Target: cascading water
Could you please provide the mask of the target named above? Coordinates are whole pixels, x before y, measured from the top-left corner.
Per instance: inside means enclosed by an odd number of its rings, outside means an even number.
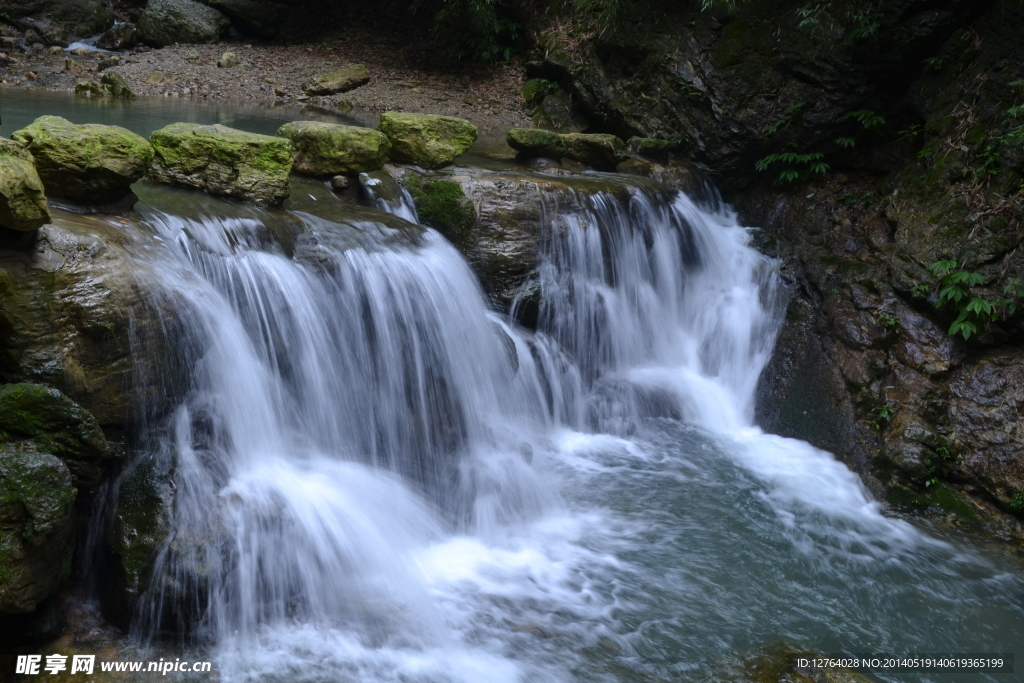
[[[344,225],[302,213],[293,247],[281,249],[261,213],[238,219],[186,219],[159,212],[147,216],[167,247],[152,256],[191,357],[188,390],[150,441],[176,462],[174,528],[134,622],[139,639],[152,641],[168,628],[215,653],[223,681],[525,681],[715,679],[729,654],[787,638],[820,649],[992,651],[1024,635],[1021,608],[998,603],[1000,593],[1024,589],[1021,577],[961,556],[959,550],[882,515],[847,468],[804,443],[763,434],[752,425],[754,387],[773,343],[782,307],[773,264],[750,248],[748,234],[723,207],[697,205],[688,196],[613,179],[623,191],[575,197],[584,210],[561,211],[559,198],[537,192],[550,217],[539,276],[542,295],[539,333],[521,331],[487,310],[482,292],[463,258],[440,235],[363,220]],[[375,195],[373,178],[363,180],[378,208],[415,220],[410,202]],[[958,608],[958,623],[937,629],[934,616]]]

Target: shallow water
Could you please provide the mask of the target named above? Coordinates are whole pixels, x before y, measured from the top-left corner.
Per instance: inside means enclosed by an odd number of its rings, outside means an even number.
[[[975,541],[922,527],[873,503],[855,475],[826,452],[752,427],[753,393],[783,311],[773,264],[749,248],[749,235],[732,215],[668,193],[654,195],[622,178],[625,200],[601,192],[584,201],[585,212],[562,212],[558,197],[538,195],[552,218],[540,280],[544,293],[539,334],[517,329],[491,310],[462,256],[438,234],[401,221],[415,216],[408,205],[381,205],[400,218],[336,206],[328,219],[310,202],[285,215],[141,186],[139,210],[163,246],[141,256],[154,264],[153,292],[177,293],[192,358],[192,387],[169,419],[153,425],[137,457],[175,457],[177,539],[158,561],[156,582],[134,621],[132,643],[159,644],[168,620],[186,628],[191,647],[213,658],[223,681],[714,681],[742,654],[784,641],[822,652],[1011,652],[1024,642],[1024,571],[1018,562]],[[66,111],[48,111],[60,98],[29,95],[15,103],[3,100],[4,125],[45,112],[148,131],[176,120],[223,116],[227,125],[268,133],[292,115],[159,99],[106,107],[68,99]],[[901,673],[876,676],[891,681],[959,681],[964,675]],[[296,241],[285,250],[273,225],[290,224]],[[977,681],[1024,681],[1019,674],[970,674]],[[201,594],[199,611],[180,607]]]

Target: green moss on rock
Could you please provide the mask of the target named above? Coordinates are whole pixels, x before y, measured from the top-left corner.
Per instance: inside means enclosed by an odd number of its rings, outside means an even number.
[[[554,93],[558,88],[557,84],[546,79],[535,78],[527,81],[521,91],[521,95],[528,105],[535,106],[539,105],[545,97]]]
[[[113,72],[106,72],[98,83],[88,82],[80,82],[76,84],[75,91],[77,95],[89,97],[106,97],[126,99],[136,99],[137,95],[122,76]]]
[[[35,159],[39,174],[48,192],[83,203],[103,203],[122,196],[128,192],[131,185],[145,174],[153,158],[153,148],[144,138],[121,127],[96,124],[77,125],[58,116],[42,116],[27,127],[13,133],[12,138],[26,146]]]
[[[625,145],[621,139],[616,136],[608,134],[595,134],[569,133],[561,135],[566,148],[566,156],[601,170],[614,170],[617,164],[627,159]]]
[[[322,176],[368,172],[382,169],[392,145],[384,134],[376,130],[353,126],[311,121],[297,121],[282,125],[276,135],[291,140],[293,147],[294,170],[300,173]]]
[[[54,594],[70,574],[72,553],[74,549],[73,522],[73,504],[77,494],[67,468],[58,458],[49,454],[0,451],[0,615],[31,613],[41,601]]]
[[[31,153],[22,145],[16,142],[0,138],[0,226],[17,231],[29,231],[34,230],[49,222],[50,218],[43,183],[38,174]]]
[[[416,176],[410,176],[408,188],[416,203],[417,211],[420,221],[437,229],[452,241],[460,241],[466,239],[477,219],[476,212],[472,203],[465,194],[459,183],[447,180],[422,180]]]
[[[174,475],[171,460],[164,454],[142,455],[120,479],[116,504],[113,510],[107,534],[107,542],[113,556],[114,570],[105,577],[109,615],[118,623],[127,624],[136,603],[149,584],[153,563],[168,539],[172,524],[174,492],[170,485]]]
[[[627,142],[627,148],[630,153],[649,159],[663,162],[667,160],[670,143],[666,140],[662,140],[650,138],[631,137]]]
[[[150,140],[155,151],[154,163],[150,169],[149,178],[156,181],[204,190],[210,193],[250,201],[263,206],[278,206],[291,192],[289,176],[293,163],[291,142],[284,138],[254,134],[229,128],[218,124],[212,125],[177,123],[151,133]]]
[[[435,168],[448,164],[471,147],[477,136],[477,128],[467,121],[455,117],[387,112],[382,114],[378,130],[387,136],[392,146],[390,157],[398,161],[416,164],[424,168]]]
[[[529,129],[518,128],[509,130],[507,136],[507,142],[509,146],[528,157],[543,157],[555,159],[560,159],[566,155],[566,146],[560,135],[552,131],[536,128]]]
[[[3,385],[0,389],[0,434],[6,440],[21,438],[31,439],[44,451],[60,457],[85,458],[102,458],[108,453],[108,445],[99,424],[94,416],[56,389],[36,384],[23,383]]]

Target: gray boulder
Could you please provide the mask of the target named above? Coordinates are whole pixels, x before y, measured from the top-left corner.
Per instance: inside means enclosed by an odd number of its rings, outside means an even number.
[[[224,15],[215,9],[191,0],[150,0],[138,23],[139,38],[143,43],[155,47],[162,47],[176,43],[211,43],[217,41],[227,29],[230,22]]]
[[[346,92],[368,83],[370,78],[367,68],[361,64],[351,66],[317,75],[313,79],[302,86],[304,93],[311,96],[320,96]]]
[[[108,50],[121,50],[129,48],[135,45],[137,38],[137,29],[136,25],[129,22],[123,22],[114,25],[106,31],[102,35],[97,43],[98,47]]]

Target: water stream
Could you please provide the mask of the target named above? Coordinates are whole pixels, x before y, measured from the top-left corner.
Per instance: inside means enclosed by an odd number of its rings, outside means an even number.
[[[175,538],[160,554],[153,582],[132,624],[135,643],[157,643],[174,633],[213,658],[222,681],[712,681],[741,653],[783,641],[828,652],[1011,652],[1024,641],[1024,571],[999,553],[920,527],[881,509],[846,466],[804,442],[766,434],[752,424],[754,390],[785,311],[774,264],[749,246],[750,234],[727,208],[608,176],[621,190],[573,198],[585,211],[562,212],[563,197],[537,193],[550,219],[543,243],[539,332],[526,332],[491,310],[466,260],[439,233],[414,226],[415,210],[406,202],[381,202],[343,218],[293,211],[294,245],[284,247],[264,212],[179,210],[154,199],[137,207],[163,245],[147,256],[181,324],[191,379],[171,415],[150,426],[147,448],[175,459]],[[878,676],[891,681],[953,681],[957,676],[903,673]],[[1018,681],[1022,675],[972,674],[972,681]]]

